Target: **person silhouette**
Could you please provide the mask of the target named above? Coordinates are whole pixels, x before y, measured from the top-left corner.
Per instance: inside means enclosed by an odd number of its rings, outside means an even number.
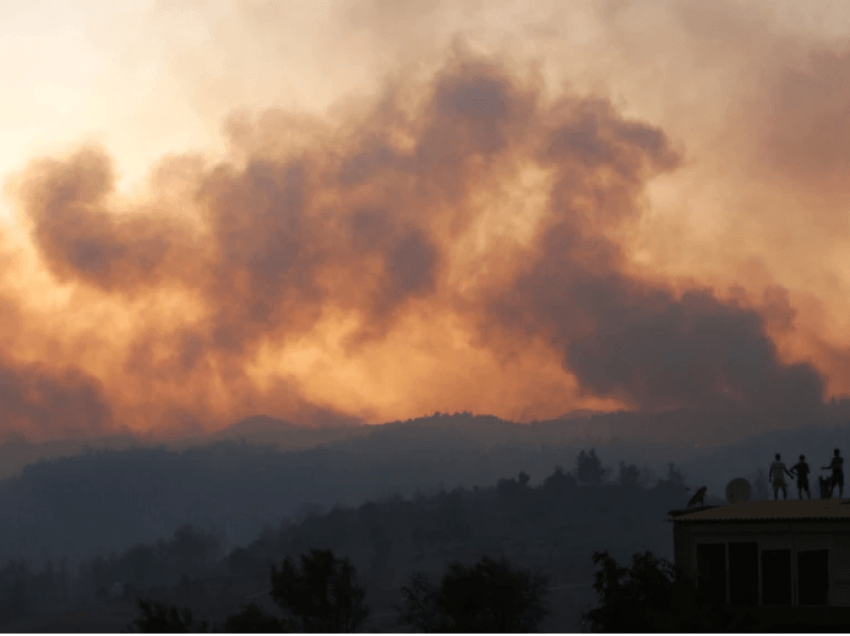
[[[787,485],[784,478],[786,473],[790,476],[793,476],[787,469],[785,465],[781,460],[781,456],[778,452],[775,456],[775,460],[770,466],[768,475],[770,480],[772,481],[774,492],[774,499],[778,501],[778,491],[781,489],[783,493],[783,499],[787,499]]]
[[[828,466],[821,468],[824,470],[832,470],[830,493],[834,490],[835,485],[838,485],[839,489],[839,498],[843,498],[844,475],[843,472],[843,459],[840,455],[840,450],[836,448],[834,451],[834,456],[831,462]]]
[[[811,499],[808,477],[810,470],[809,466],[805,461],[805,456],[800,454],[799,462],[790,469],[790,473],[796,475],[799,498],[802,499],[802,494],[804,490],[807,495],[808,499]]]

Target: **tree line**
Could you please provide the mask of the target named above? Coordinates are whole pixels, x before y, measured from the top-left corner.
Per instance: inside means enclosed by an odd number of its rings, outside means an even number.
[[[146,599],[137,599],[140,614],[133,622],[129,630],[150,633],[176,633],[222,631],[229,633],[271,633],[275,632],[336,633],[359,631],[370,612],[364,588],[358,583],[355,569],[347,559],[338,559],[332,551],[315,549],[301,555],[299,564],[287,558],[280,568],[271,566],[271,595],[282,615],[276,616],[251,603],[226,618],[222,625],[210,625],[209,621],[194,622],[190,609]],[[472,564],[451,562],[438,585],[421,573],[415,573],[402,589],[396,627],[428,633],[527,633],[537,631],[542,619],[549,613],[549,578],[540,573],[485,556]],[[593,587],[599,598],[596,606],[581,613],[589,631],[607,633],[750,632],[776,628],[764,617],[721,605],[705,595],[671,563],[648,552],[634,554],[630,565],[622,566],[606,551],[597,551],[591,557],[596,568]]]
[[[285,632],[335,633],[357,631],[370,613],[364,588],[358,582],[355,569],[347,559],[337,558],[332,551],[314,549],[300,556],[299,563],[287,558],[279,569],[273,565],[270,578],[271,596],[283,615],[275,616],[252,602],[226,618],[221,626],[212,625],[207,621],[195,622],[190,609],[147,599],[137,599],[140,614],[129,627],[140,632],[175,633],[219,631],[230,633]],[[534,632],[542,618],[548,614],[548,578],[532,571],[514,567],[503,559],[498,561],[485,556],[473,565],[451,562],[440,583],[435,585],[422,573],[414,573],[409,584],[401,589],[402,602],[398,608],[398,625],[424,632]]]
[[[592,552],[609,547],[619,556],[646,549],[669,554],[671,538],[665,512],[687,501],[684,477],[672,463],[660,479],[634,465],[621,463],[616,470],[606,470],[595,451],[580,452],[572,472],[559,467],[534,487],[527,472],[498,480],[493,487],[421,493],[408,498],[393,496],[354,507],[307,511],[301,519],[268,527],[254,542],[225,552],[223,537],[189,526],[180,527],[171,539],[138,545],[123,552],[83,562],[76,572],[48,564],[38,573],[22,562],[0,570],[0,620],[7,624],[27,616],[77,607],[103,608],[125,604],[133,614],[138,612],[137,599],[144,599],[152,621],[184,616],[184,608],[220,627],[243,606],[245,598],[268,588],[270,568],[319,550],[342,556],[355,569],[376,613],[371,617],[396,613],[401,590],[418,590],[423,607],[439,607],[438,595],[425,593],[424,581],[439,581],[453,570],[457,575],[479,565],[478,576],[493,564],[502,564],[513,572],[534,573],[549,580],[556,590],[580,587],[593,579]],[[245,620],[258,616],[249,603]],[[561,611],[566,602],[560,597],[555,609]],[[479,562],[469,564],[469,555],[479,555]],[[432,617],[431,626],[449,624]]]

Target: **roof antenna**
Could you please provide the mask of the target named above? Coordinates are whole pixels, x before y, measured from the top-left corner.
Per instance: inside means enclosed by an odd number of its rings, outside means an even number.
[[[687,508],[695,507],[698,502],[701,508],[704,507],[704,498],[707,488],[708,487],[704,486],[699,488],[687,504]]]

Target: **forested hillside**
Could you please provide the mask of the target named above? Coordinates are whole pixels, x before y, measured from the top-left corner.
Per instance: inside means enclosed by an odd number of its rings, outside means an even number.
[[[431,493],[460,486],[467,488],[492,484],[505,475],[528,471],[535,485],[556,465],[572,466],[579,448],[535,442],[524,427],[490,418],[458,414],[380,427],[366,435],[296,451],[281,451],[274,445],[228,440],[176,450],[164,446],[88,451],[76,456],[56,458],[27,465],[18,476],[0,482],[0,561],[22,558],[38,563],[65,558],[72,567],[99,554],[125,550],[132,545],[170,535],[186,523],[218,533],[226,546],[242,545],[252,540],[266,526],[339,505],[357,506],[365,500],[396,495],[411,496],[418,491]]]
[[[217,622],[252,599],[273,609],[267,598],[270,565],[317,547],[351,559],[367,591],[367,601],[373,611],[369,628],[392,629],[399,592],[416,570],[436,577],[451,560],[470,561],[482,555],[504,557],[519,566],[535,568],[550,577],[554,612],[544,625],[555,632],[578,629],[578,612],[595,598],[590,588],[593,550],[606,549],[621,559],[644,549],[668,558],[672,553],[672,535],[665,511],[684,504],[688,495],[680,473],[672,465],[664,478],[648,482],[637,466],[624,464],[607,478],[596,454],[583,454],[575,471],[554,470],[534,488],[525,472],[485,488],[459,488],[409,497],[393,496],[352,507],[342,507],[265,529],[253,542],[224,552],[220,536],[184,526],[171,539],[138,545],[128,550],[86,561],[77,569],[54,564],[39,569],[17,560],[0,571],[0,619],[8,629],[56,629],[60,623],[91,629],[125,627],[136,611],[135,598],[143,596],[191,608],[195,616]]]

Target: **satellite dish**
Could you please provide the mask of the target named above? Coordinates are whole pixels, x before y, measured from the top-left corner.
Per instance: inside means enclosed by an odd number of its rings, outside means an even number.
[[[751,487],[748,481],[743,478],[734,478],[727,486],[725,492],[727,502],[731,504],[749,500],[751,495]]]

